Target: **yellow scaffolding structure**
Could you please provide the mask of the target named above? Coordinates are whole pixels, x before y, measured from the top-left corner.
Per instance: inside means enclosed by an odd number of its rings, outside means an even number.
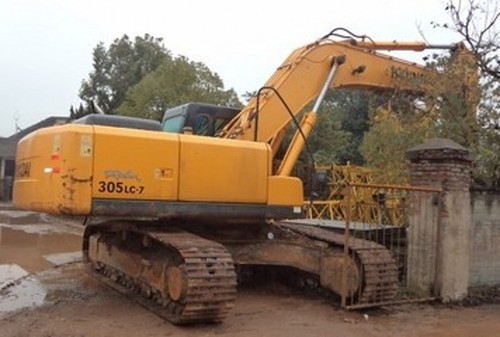
[[[321,198],[312,202],[306,200],[305,205],[308,218],[315,219],[324,219],[345,221],[349,207],[351,214],[351,221],[364,223],[397,226],[404,226],[407,222],[407,214],[405,202],[407,193],[402,186],[374,184],[374,170],[349,164],[347,165],[323,165],[316,168],[316,172],[324,172],[328,189],[327,193]],[[351,189],[350,203],[347,202],[348,187]],[[351,186],[361,184],[364,186]]]

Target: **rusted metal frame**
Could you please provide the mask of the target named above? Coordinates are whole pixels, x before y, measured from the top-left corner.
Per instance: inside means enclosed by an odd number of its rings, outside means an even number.
[[[350,258],[349,243],[351,239],[350,226],[352,219],[352,206],[351,208],[353,188],[357,187],[374,189],[379,190],[383,189],[388,190],[399,190],[411,192],[422,192],[426,194],[438,193],[442,193],[442,189],[438,188],[420,187],[416,186],[400,185],[376,184],[356,183],[351,183],[347,185],[346,194],[347,207],[345,220],[344,243],[344,256],[346,261]],[[350,309],[363,308],[370,307],[376,305],[395,304],[413,302],[428,301],[433,299],[428,297],[424,298],[378,302],[376,298],[373,299],[373,303],[355,304],[348,305],[347,290],[347,267],[344,263],[342,271],[342,280],[341,303],[342,307]],[[399,230],[397,234],[398,242],[395,243],[391,240],[389,249],[394,253],[394,249],[397,248],[397,261],[403,263],[403,273],[406,274],[407,270],[406,262],[399,259],[404,258],[405,260],[406,254],[400,251],[403,247],[401,245],[401,233]],[[386,243],[386,234],[384,230],[383,233],[382,242]],[[327,201],[321,203],[324,205],[331,205],[333,202]],[[390,235],[393,239],[394,234],[391,231]],[[378,236],[378,232],[374,233]],[[439,211],[439,204],[438,206],[438,213]]]
[[[381,189],[386,189],[405,190],[409,191],[430,192],[439,193],[443,191],[442,188],[436,188],[420,186],[403,185],[383,184],[377,184],[355,183],[349,183],[349,186],[354,187],[374,188]]]
[[[443,192],[441,188],[436,188],[419,186],[401,185],[377,184],[355,183],[351,183],[348,185],[355,187],[359,187],[369,189],[380,190],[384,190],[388,191],[395,190],[410,192],[416,192],[439,193]],[[394,208],[385,208],[386,212],[384,214],[386,218],[396,225],[400,225],[402,222],[401,217],[398,217],[397,211],[398,207]],[[370,209],[377,210],[377,213],[381,212],[380,205],[376,204],[365,205]],[[363,222],[370,222],[370,218],[366,218],[366,212],[359,215]]]
[[[351,184],[359,187],[376,188],[380,186],[380,189],[396,189],[414,192],[420,192],[430,198],[436,194],[440,195],[442,193],[442,189],[438,188],[415,187],[409,186],[387,185],[364,184],[353,183]],[[414,303],[430,301],[434,300],[436,298],[427,296],[428,297],[420,297],[409,299],[389,301],[360,304],[344,305],[344,301],[342,306],[348,309],[360,309],[375,306],[392,304],[393,305],[407,303]],[[392,240],[389,248],[394,256],[395,253],[398,262],[403,262],[403,275],[402,284],[407,285],[407,262],[406,260],[407,252],[402,252],[401,239],[401,230],[398,230],[397,235],[398,240],[394,246]],[[439,216],[439,213],[442,206],[441,203],[442,201],[440,197],[435,212],[438,212],[433,216]],[[352,235],[348,230],[351,217],[346,220],[346,235]],[[417,225],[418,226],[417,231],[421,231],[423,225],[420,221]],[[436,257],[439,249],[439,245],[436,249]],[[348,188],[349,196],[352,188]],[[439,224],[435,229],[439,231]],[[349,207],[348,211],[350,214],[351,208]],[[385,241],[385,232],[383,236]],[[436,233],[437,237],[440,232]],[[436,241],[436,245],[438,245],[438,241]],[[397,251],[393,250],[397,247]],[[347,241],[347,236],[346,237],[346,243]]]
[[[339,216],[343,218],[343,214],[334,210],[340,205],[337,200],[319,200],[312,203],[307,202],[307,210],[309,218],[322,218],[326,215],[327,218],[331,220],[335,220],[336,216]]]
[[[345,219],[345,207],[351,207],[353,196],[363,193],[354,187],[359,187],[363,189],[386,190],[394,190],[395,194],[397,190],[409,192],[414,191],[433,192],[437,193],[442,191],[438,188],[423,187],[404,185],[397,185],[362,183],[346,183],[346,191],[351,185],[353,189],[351,192],[351,201],[347,206],[339,204],[337,200],[324,200],[314,201],[309,212],[309,216],[312,218],[328,218],[331,220],[338,218]],[[358,205],[356,212],[356,217],[359,217],[359,221],[371,223],[377,219],[374,219],[375,213],[379,213],[381,206],[375,203],[373,204],[368,204]],[[384,215],[391,223],[400,224],[403,222],[401,214],[398,214],[398,207],[387,207]],[[351,221],[353,218],[352,209],[351,211]]]
[[[347,186],[347,200],[348,208],[346,216],[346,222],[344,234],[344,261],[342,271],[342,275],[341,306],[345,308],[347,305],[347,267],[348,267],[346,262],[349,257],[349,246],[350,232],[349,230],[351,218],[351,207],[350,209],[351,190],[350,186]],[[363,275],[360,275],[360,279],[362,279]]]

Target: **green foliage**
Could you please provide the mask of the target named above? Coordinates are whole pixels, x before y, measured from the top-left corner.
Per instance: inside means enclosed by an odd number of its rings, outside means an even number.
[[[405,158],[405,152],[409,149],[427,139],[432,137],[432,132],[429,128],[429,123],[424,119],[417,122],[417,118],[403,118],[390,108],[379,107],[373,114],[371,127],[364,137],[360,150],[367,162],[367,166],[375,170],[374,180],[379,183],[406,183],[408,180],[408,167]]]
[[[348,162],[359,165],[365,161],[359,151],[359,146],[363,138],[364,134],[369,128],[369,122],[368,115],[370,100],[370,92],[355,90],[339,89],[328,93],[322,108],[319,113],[317,125],[309,140],[309,144],[314,153],[315,158],[319,163],[326,164],[336,163],[337,164],[344,164]]]
[[[121,105],[129,88],[136,84],[148,74],[157,69],[162,62],[171,58],[170,53],[164,46],[161,38],[156,38],[147,34],[142,37],[136,37],[132,41],[127,35],[123,35],[120,39],[115,39],[107,49],[101,41],[93,50],[93,71],[89,74],[89,78],[83,81],[80,90],[80,97],[84,102],[96,101],[99,106],[107,113],[113,112],[117,107]]]
[[[178,57],[165,59],[158,69],[149,74],[141,81],[129,89],[122,105],[117,108],[118,113],[125,115],[161,120],[166,109],[185,103],[194,101],[236,107],[242,106],[234,89],[224,90],[223,82],[217,74],[213,72],[203,63],[191,61],[187,57],[180,56]]]
[[[365,164],[379,172],[377,181],[388,183],[403,183],[407,181],[407,164],[405,158],[405,152],[412,147],[433,137],[449,138],[479,153],[475,173],[481,169],[485,176],[491,176],[494,167],[498,171],[500,161],[494,160],[494,152],[488,151],[487,142],[498,138],[498,133],[484,134],[485,128],[481,128],[476,115],[480,92],[477,82],[477,68],[471,53],[459,48],[454,53],[442,55],[434,54],[428,63],[429,73],[426,77],[409,79],[412,83],[404,83],[404,87],[410,86],[416,88],[415,92],[399,91],[372,92],[351,90],[335,90],[328,95],[325,101],[325,108],[319,116],[318,124],[310,140],[310,145],[318,162],[344,164],[348,162],[359,165]],[[483,120],[490,122],[496,118],[488,112]],[[494,102],[491,94],[487,102]]]
[[[309,146],[314,156],[316,163],[321,164],[339,163],[341,161],[341,157],[343,150],[349,148],[352,137],[350,133],[341,129],[341,122],[339,115],[327,110],[326,108],[321,108],[319,114],[316,126],[308,141]]]
[[[242,96],[243,100],[244,98],[245,103],[248,103],[252,98],[257,96],[258,91],[256,90],[254,91],[246,91]]]
[[[431,71],[427,78],[418,79],[414,86],[423,88],[423,95],[412,97],[402,93],[394,93],[388,108],[378,109],[372,113],[370,130],[363,141],[362,152],[367,161],[368,166],[377,169],[381,174],[380,178],[385,182],[402,183],[406,181],[406,175],[401,172],[405,170],[405,151],[412,147],[433,137],[449,138],[470,149],[476,156],[473,173],[474,179],[487,185],[498,184],[500,161],[497,149],[499,137],[498,133],[490,131],[479,123],[481,114],[486,122],[495,119],[490,111],[498,111],[498,105],[486,112],[484,102],[491,104],[496,100],[492,97],[484,101],[484,90],[479,89],[476,64],[468,53],[452,53],[448,55],[436,55],[427,63]],[[478,106],[480,94],[483,93],[483,104]]]
[[[472,135],[463,141],[468,143],[476,156],[472,173],[475,182],[487,188],[500,188],[500,103],[500,25],[500,8],[497,0],[470,0],[465,2],[458,0],[447,0],[444,5],[449,19],[446,23],[432,23],[436,27],[453,31],[461,35],[466,46],[475,57],[473,61],[480,69],[481,94],[479,107],[474,115],[466,116],[469,120],[474,117],[474,127]],[[460,133],[464,134],[463,129],[458,128]],[[457,131],[451,129],[449,133]]]
[[[77,107],[79,108],[76,108],[73,106],[70,107],[70,119],[73,120],[78,119],[90,113],[88,110],[83,107],[83,104],[81,104]]]
[[[69,116],[71,120],[75,120],[85,116],[89,114],[92,114],[103,113],[103,111],[98,109],[100,109],[100,107],[95,104],[95,101],[92,101],[87,104],[84,106],[81,102],[78,107],[79,108],[75,108],[72,104],[72,106],[70,106],[70,116]]]
[[[499,156],[500,152],[500,131],[493,129],[487,129],[487,131],[482,133],[475,150],[476,158],[473,168],[473,173],[474,181],[479,185],[488,188],[500,189],[500,160]]]
[[[466,147],[474,148],[478,140],[479,126],[477,122],[477,107],[479,103],[480,90],[478,80],[478,70],[473,55],[465,50],[442,55],[436,56],[428,63],[428,67],[436,71],[428,79],[428,83],[424,83],[426,91],[423,97],[423,105],[416,111],[421,115],[432,117],[434,122],[432,126],[436,129],[436,134],[444,138],[449,138]]]
[[[488,188],[498,188],[500,184],[500,135],[499,131],[500,115],[499,83],[497,79],[486,72],[481,73],[482,77],[478,78],[476,59],[468,57],[458,58],[456,54],[451,54],[449,58],[436,58],[430,65],[437,69],[444,70],[446,75],[442,75],[438,78],[433,78],[433,90],[425,98],[428,110],[432,110],[434,133],[440,137],[449,138],[470,149],[475,157],[473,164],[472,176],[475,183]],[[437,90],[441,90],[440,100],[435,99],[438,95]]]
[[[480,105],[478,115],[478,122],[481,128],[479,134],[477,145],[474,150],[476,157],[474,164],[473,176],[476,183],[481,186],[489,188],[500,189],[500,82],[491,76],[486,76],[483,81],[482,88],[483,98]]]

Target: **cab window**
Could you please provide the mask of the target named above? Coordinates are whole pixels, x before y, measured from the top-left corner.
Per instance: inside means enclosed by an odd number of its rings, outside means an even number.
[[[199,135],[208,135],[209,131],[209,120],[210,122],[209,116],[204,114],[199,114],[196,118],[194,126],[194,134]]]
[[[229,120],[226,118],[217,118],[215,119],[214,128],[214,134],[217,135],[225,126],[228,122]]]
[[[183,126],[184,117],[183,115],[179,115],[165,120],[163,126],[163,131],[168,132],[179,133],[181,130],[182,124]]]

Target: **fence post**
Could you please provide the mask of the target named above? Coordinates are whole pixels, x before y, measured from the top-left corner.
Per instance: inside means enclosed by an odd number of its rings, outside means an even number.
[[[409,286],[428,292],[433,292],[445,302],[460,300],[466,296],[469,282],[469,260],[471,233],[470,172],[472,158],[469,150],[448,139],[433,139],[407,151],[406,156],[410,161],[410,184],[420,186],[441,187],[443,192],[438,200],[433,200],[418,193],[412,195],[410,202],[410,225],[408,233],[408,278]],[[440,207],[437,216],[430,216],[437,203]]]

